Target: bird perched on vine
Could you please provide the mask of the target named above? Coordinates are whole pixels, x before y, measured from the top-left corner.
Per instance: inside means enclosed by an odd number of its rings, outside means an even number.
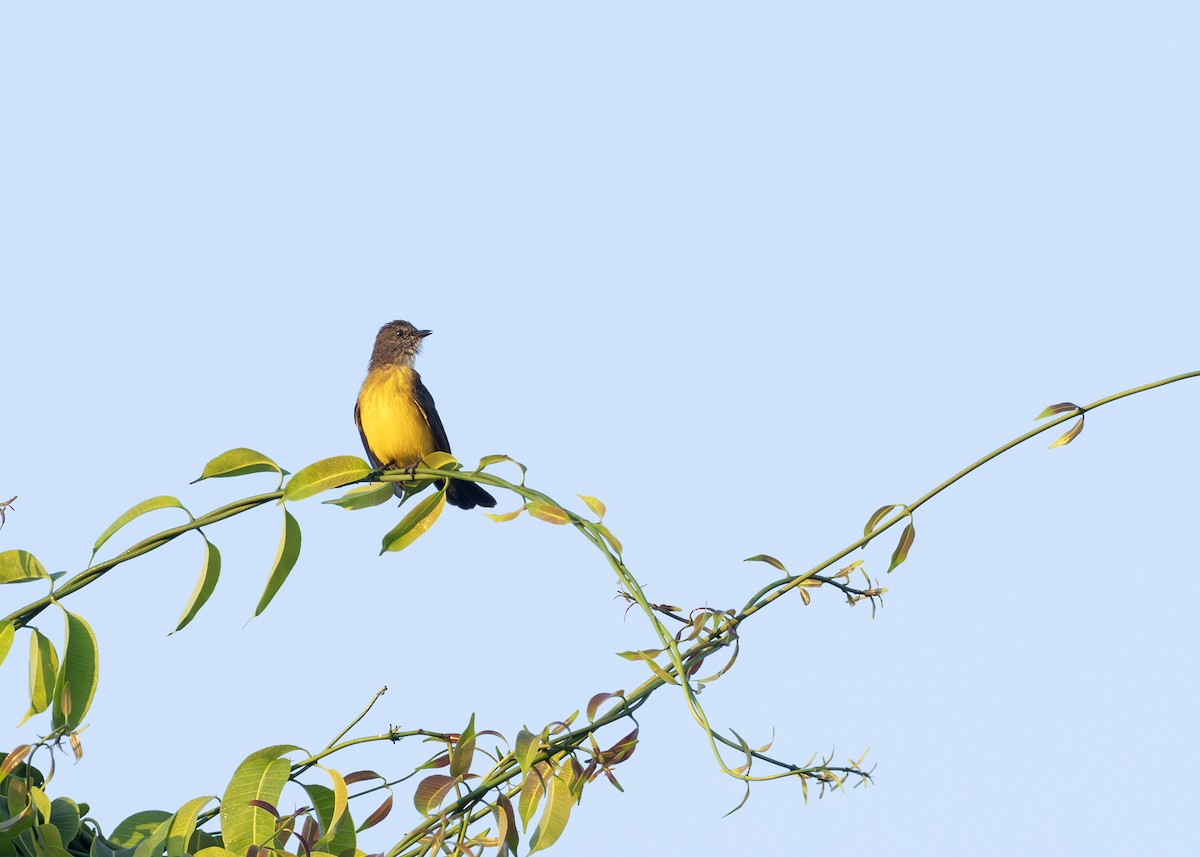
[[[414,368],[414,361],[423,341],[432,331],[418,329],[408,321],[398,320],[384,325],[377,334],[366,377],[359,393],[355,409],[355,421],[370,462],[377,469],[412,469],[426,456],[435,451],[452,452],[446,432],[431,395]],[[446,497],[449,503],[463,509],[495,506],[496,500],[477,483],[450,479]],[[396,482],[393,489],[397,496],[404,497],[404,488]],[[438,481],[435,486],[440,490],[444,482]]]

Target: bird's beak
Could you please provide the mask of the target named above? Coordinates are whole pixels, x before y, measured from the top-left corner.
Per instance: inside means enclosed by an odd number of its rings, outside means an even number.
[[[434,332],[430,330],[420,330],[416,331],[416,335],[420,338],[424,338],[432,334]]]

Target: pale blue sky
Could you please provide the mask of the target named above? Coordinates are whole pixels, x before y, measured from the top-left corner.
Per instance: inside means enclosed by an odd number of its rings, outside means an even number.
[[[741,559],[763,551],[803,568],[853,540],[876,506],[908,500],[1028,427],[1045,404],[1098,397],[1198,367],[1200,179],[1195,6],[1186,3],[923,3],[251,4],[7,5],[0,14],[0,391],[0,495],[20,494],[0,547],[30,549],[53,570],[79,571],[97,534],[132,503],[174,493],[197,512],[274,486],[267,476],[189,486],[208,458],[232,446],[254,446],[293,470],[324,456],[361,452],[351,413],[376,327],[397,317],[434,330],[418,363],[463,461],[505,452],[530,465],[530,484],[561,498],[597,494],[651,598],[688,606],[737,607],[769,577]],[[870,745],[878,785],[802,806],[797,783],[762,785],[733,817],[741,786],[719,774],[680,700],[663,693],[641,712],[643,745],[620,771],[626,794],[593,785],[555,854],[851,852],[978,855],[1164,853],[1194,844],[1196,551],[1193,539],[1200,387],[1192,381],[1095,411],[1078,442],[1051,453],[1040,440],[1004,457],[919,512],[917,542],[876,620],[820,591],[811,607],[782,603],[746,626],[738,667],[704,694],[712,720],[801,763],[815,751],[855,757]],[[279,511],[267,508],[209,530],[226,559],[220,589],[190,628],[168,638],[200,568],[199,539],[183,540],[70,599],[100,635],[102,674],[80,765],[60,767],[55,784],[109,827],[131,812],[221,791],[238,760],[265,744],[324,745],[384,683],[392,689],[363,727],[493,728],[510,735],[580,709],[593,693],[637,685],[641,670],[611,654],[650,639],[615,600],[612,575],[577,536],[527,520],[501,526],[453,508],[411,551],[377,558],[379,539],[399,518],[392,505],[352,514],[311,501],[293,506],[306,540],[299,566],[267,614],[248,624],[277,544]],[[25,663],[22,644],[0,671],[0,746],[21,742]],[[381,746],[342,764],[401,774],[423,746]],[[383,849],[414,821],[406,791],[367,849]],[[161,511],[118,542],[177,523]],[[885,570],[891,543],[864,555],[873,574]],[[0,590],[5,613],[29,590]]]

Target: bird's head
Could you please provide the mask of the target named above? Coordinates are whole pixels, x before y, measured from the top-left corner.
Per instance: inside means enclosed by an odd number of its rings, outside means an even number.
[[[424,338],[433,332],[429,330],[419,330],[407,321],[397,320],[388,323],[381,327],[376,338],[371,359],[371,366],[398,365],[411,366]]]

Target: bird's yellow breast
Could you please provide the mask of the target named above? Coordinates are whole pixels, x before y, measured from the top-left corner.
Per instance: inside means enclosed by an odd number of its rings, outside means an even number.
[[[414,465],[424,456],[435,450],[435,442],[426,416],[413,396],[414,372],[410,367],[394,366],[369,371],[358,398],[358,413],[360,428],[377,466],[406,468]]]

